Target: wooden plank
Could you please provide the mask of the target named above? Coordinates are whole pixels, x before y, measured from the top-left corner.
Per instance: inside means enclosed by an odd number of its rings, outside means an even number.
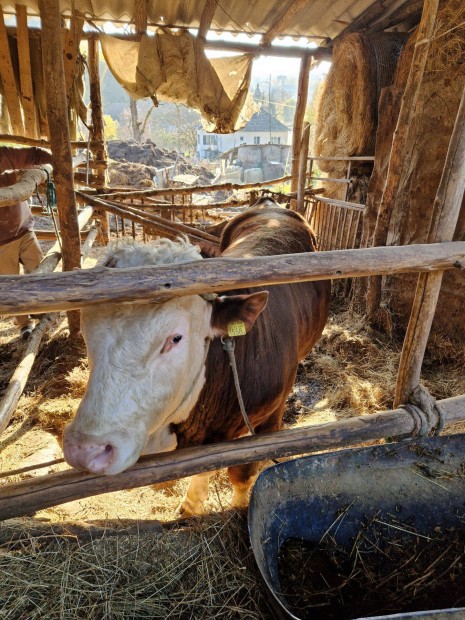
[[[214,185],[198,186],[179,188],[170,188],[139,190],[115,190],[102,194],[99,192],[100,197],[140,198],[150,196],[172,196],[189,195],[197,193],[201,193],[216,192],[222,190],[233,190],[237,189],[241,190],[245,189],[267,187],[283,183],[292,179],[292,175],[287,175],[282,177],[258,183],[226,183]],[[296,179],[299,177],[296,175]]]
[[[262,37],[260,45],[265,46],[269,46],[275,38],[284,32],[290,25],[296,21],[299,12],[305,8],[308,9],[310,4],[308,0],[294,0],[291,4],[287,6],[285,10]]]
[[[312,57],[308,55],[302,57],[300,67],[298,86],[297,102],[294,116],[292,149],[291,162],[291,192],[296,192],[298,184],[299,164],[302,131],[308,95],[309,73],[312,61]]]
[[[145,33],[147,30],[147,0],[135,0],[134,5],[134,21],[135,25],[136,33],[141,34]]]
[[[376,225],[373,237],[373,246],[379,246],[385,245],[392,211],[400,181],[410,165],[416,145],[415,141],[410,139],[414,114],[417,104],[430,47],[431,39],[434,35],[439,0],[425,0],[422,17],[419,27],[413,57],[407,82],[403,97],[395,131],[393,137],[391,152],[385,186],[378,210]],[[375,317],[380,307],[381,299],[381,281],[379,277],[369,278],[366,300],[368,317]]]
[[[61,18],[58,0],[39,0],[39,7],[43,33],[42,42],[42,50],[46,91],[47,111],[58,211],[62,239],[63,261],[63,270],[68,271],[80,266],[81,258],[80,238],[77,214],[77,208],[74,190],[73,163],[68,120],[68,112],[63,55],[61,45]],[[71,335],[76,335],[79,330],[79,317],[75,315],[68,315],[68,321]]]
[[[176,265],[148,266],[126,269],[97,268],[39,276],[25,275],[0,277],[0,314],[36,313],[54,310],[69,310],[106,302],[147,301],[162,301],[179,296],[232,290],[241,287],[251,287],[305,281],[362,277],[375,273],[386,274],[463,269],[465,264],[465,241],[443,243],[342,250],[322,252],[235,259],[222,257]]]
[[[66,95],[69,103],[72,86],[76,75],[77,61],[79,53],[79,45],[84,24],[84,18],[73,14],[70,19],[70,27],[63,33],[63,46],[65,79],[66,89]]]
[[[218,244],[219,238],[203,231],[174,221],[168,221],[164,218],[151,213],[147,213],[129,205],[122,205],[110,201],[88,196],[83,192],[77,192],[77,195],[81,197],[90,204],[102,209],[107,210],[116,215],[124,216],[130,219],[133,215],[139,223],[151,225],[172,234],[176,235],[180,233],[203,240]]]
[[[316,161],[320,160],[331,161],[366,161],[370,162],[375,160],[375,156],[346,156],[348,157],[340,156],[309,156],[309,159]]]
[[[203,8],[198,30],[197,37],[202,40],[205,41],[213,19],[216,10],[217,4],[217,0],[205,0],[204,8]]]
[[[27,21],[27,8],[23,5],[17,4],[15,10],[16,10],[17,30],[17,42],[19,62],[21,103],[22,105],[24,116],[25,132],[30,138],[38,138],[37,130],[32,80],[30,56],[29,35]]]
[[[305,188],[307,180],[307,172],[308,156],[310,132],[310,123],[305,123],[304,129],[302,134],[300,150],[299,168],[297,190],[296,210],[301,214],[304,210]]]
[[[136,464],[124,472],[112,476],[84,473],[71,469],[3,485],[0,489],[0,521],[32,513],[45,508],[71,501],[110,492],[160,483],[226,467],[269,459],[307,454],[333,448],[348,447],[393,436],[408,436],[415,432],[415,422],[411,414],[404,409],[397,409],[357,417],[332,423],[284,430],[273,433],[245,437],[232,441],[176,450],[163,454],[142,456]],[[465,396],[442,400],[438,402],[448,424],[465,419]]]
[[[405,338],[399,367],[395,399],[396,404],[408,401],[411,394],[419,384],[422,363],[440,291],[443,272],[431,274],[421,274],[419,278],[409,322]],[[434,243],[452,240],[460,213],[465,191],[465,88],[464,90],[451,138],[443,172],[434,202],[431,226],[428,234],[427,243]]]
[[[20,104],[19,96],[12,63],[7,33],[4,20],[3,8],[0,5],[0,76],[3,88],[3,95],[7,105],[8,110],[13,133],[20,135],[24,135],[24,127]]]
[[[12,136],[8,134],[0,134],[0,142],[10,142],[16,144],[28,146],[35,146],[45,148],[50,148],[50,141],[45,139],[40,138],[36,139],[30,137],[22,136]],[[72,141],[71,143],[72,147],[83,148],[98,146],[98,145],[95,141],[91,141],[90,144],[86,141],[79,140],[77,141]]]

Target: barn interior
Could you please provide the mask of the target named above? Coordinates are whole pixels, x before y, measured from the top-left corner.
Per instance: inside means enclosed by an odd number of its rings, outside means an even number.
[[[37,146],[52,150],[53,172],[25,171],[12,194],[18,200],[30,197],[42,183],[42,203],[32,207],[33,214],[50,225],[36,233],[47,254],[32,275],[0,276],[1,354],[0,393],[0,544],[4,586],[0,605],[6,617],[17,618],[271,618],[279,616],[255,565],[244,514],[229,509],[226,474],[217,472],[206,515],[190,523],[175,521],[174,514],[190,474],[218,469],[234,457],[234,445],[209,460],[200,447],[186,465],[178,454],[144,461],[149,479],[136,468],[120,479],[88,479],[63,463],[59,438],[84,393],[88,374],[86,351],[79,334],[79,309],[93,303],[157,298],[164,285],[154,269],[150,288],[132,271],[133,282],[109,286],[94,262],[97,249],[117,238],[189,237],[193,242],[217,246],[223,222],[265,194],[303,215],[315,231],[320,252],[308,263],[293,262],[291,279],[332,279],[334,312],[315,351],[299,365],[296,383],[288,401],[282,440],[244,438],[244,463],[258,446],[267,461],[360,446],[383,445],[388,438],[431,432],[444,422],[446,434],[461,433],[465,416],[464,342],[465,254],[465,7],[460,0],[310,0],[200,1],[160,0],[30,0],[16,3],[0,0],[0,145]],[[218,184],[167,181],[162,187],[137,188],[121,183],[110,186],[108,145],[105,138],[99,59],[103,56],[116,79],[134,99],[171,100],[199,110],[205,130],[226,134],[243,126],[255,111],[249,92],[251,68],[256,57],[301,59],[288,174],[261,182],[241,183],[234,179]],[[192,269],[184,264],[171,293],[219,293],[232,287],[226,268],[206,271],[201,282],[193,282]],[[322,60],[332,63],[318,98],[313,140],[307,116],[309,74]],[[19,342],[9,317],[21,311],[42,315],[27,342]],[[253,274],[255,285],[279,282],[272,256],[267,269]],[[11,199],[11,190],[0,189],[0,208]],[[225,51],[225,58],[209,59],[204,50]],[[85,79],[90,87],[90,105],[82,99]],[[246,267],[235,288],[251,279]],[[413,582],[425,567],[408,575]],[[270,162],[278,157],[270,144]],[[450,558],[454,568],[463,560]]]

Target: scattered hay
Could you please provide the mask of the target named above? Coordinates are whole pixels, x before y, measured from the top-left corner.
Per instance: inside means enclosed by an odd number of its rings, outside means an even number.
[[[81,540],[74,535],[54,535],[53,530],[36,537],[30,536],[27,529],[14,535],[9,532],[9,541],[0,545],[0,569],[2,573],[2,588],[0,594],[0,608],[8,613],[8,617],[35,619],[81,618],[94,619],[140,618],[179,619],[194,618],[217,619],[263,619],[272,618],[262,585],[259,580],[248,538],[244,515],[230,512],[197,520],[185,528],[181,527],[158,534],[152,530],[128,533],[124,527],[118,532],[116,523],[108,535]]]

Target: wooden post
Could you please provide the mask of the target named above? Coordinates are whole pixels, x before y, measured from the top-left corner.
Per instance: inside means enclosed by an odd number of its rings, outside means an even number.
[[[382,246],[386,243],[390,219],[400,181],[412,159],[412,153],[416,146],[415,141],[411,140],[412,122],[420,91],[422,80],[436,21],[439,0],[425,0],[422,16],[417,35],[417,41],[403,98],[393,139],[386,183],[379,207],[373,242],[373,246]],[[380,308],[382,279],[378,276],[369,278],[367,293],[367,313],[369,317],[374,317]]]
[[[421,368],[427,341],[430,331],[442,282],[443,272],[420,274],[410,319],[405,338],[398,374],[395,401],[396,405],[403,402],[407,402],[412,392],[419,384]],[[448,150],[443,172],[436,196],[427,243],[438,243],[452,240],[460,212],[465,190],[465,90],[464,90]]]
[[[20,104],[10,51],[2,7],[0,5],[0,79],[2,83],[3,91],[3,97],[6,102],[13,133],[20,135],[24,135],[24,127]]]
[[[68,120],[68,106],[67,102],[61,30],[61,19],[58,0],[39,0],[39,6],[42,28],[42,54],[44,69],[44,77],[46,88],[47,114],[50,136],[58,212],[62,237],[63,255],[63,270],[68,271],[80,266],[81,257],[80,238],[74,189],[73,163]],[[71,335],[76,335],[79,330],[79,313],[69,313],[68,320]]]
[[[101,94],[99,68],[99,43],[98,39],[89,39],[88,44],[88,63],[90,87],[91,114],[92,120],[92,139],[94,146],[91,148],[94,160],[103,161],[107,164],[108,156],[104,131],[104,125],[103,110]],[[102,211],[98,217],[101,228],[101,240],[105,245],[108,244],[110,236],[109,213]],[[96,186],[98,190],[106,186],[106,173],[105,169],[96,170],[97,180]]]
[[[30,56],[29,35],[27,21],[27,8],[23,5],[17,4],[15,8],[16,12],[17,26],[17,42],[19,62],[21,101],[23,110],[26,132],[31,138],[38,138],[37,131],[32,80]]]
[[[291,184],[291,192],[296,192],[298,185],[299,161],[301,142],[302,130],[307,102],[309,75],[312,59],[310,55],[306,54],[302,56],[299,77],[297,102],[294,119],[293,130],[292,153],[291,173],[292,177]],[[295,208],[295,200],[291,201],[291,208]],[[292,204],[294,202],[294,207]]]
[[[305,123],[304,129],[302,134],[300,151],[299,168],[296,209],[300,214],[304,214],[304,208],[305,193],[307,178],[308,156],[310,132],[310,123]]]

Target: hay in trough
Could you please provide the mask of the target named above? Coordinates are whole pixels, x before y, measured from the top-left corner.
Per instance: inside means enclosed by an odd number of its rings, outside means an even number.
[[[283,544],[280,550],[279,566],[282,591],[293,613],[303,619],[336,620],[350,620],[355,617],[401,613],[462,606],[465,599],[465,530],[453,528],[442,530],[437,527],[434,532],[427,535],[418,532],[409,524],[405,524],[398,517],[376,515],[360,526],[360,530],[348,546],[337,543],[337,534],[324,536],[319,544],[290,539]]]

